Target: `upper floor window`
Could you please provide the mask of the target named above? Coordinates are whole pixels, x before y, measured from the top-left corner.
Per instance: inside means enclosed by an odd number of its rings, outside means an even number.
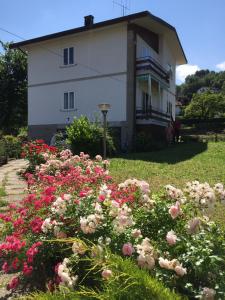
[[[64,104],[63,106],[64,110],[73,110],[75,107],[75,101],[74,92],[65,92],[64,95]]]
[[[66,65],[70,65],[74,64],[74,47],[70,47],[68,48],[64,48],[63,51],[63,64]]]

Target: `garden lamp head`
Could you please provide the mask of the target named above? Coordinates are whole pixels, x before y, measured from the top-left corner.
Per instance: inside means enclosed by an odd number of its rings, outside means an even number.
[[[100,103],[102,104],[98,104],[98,106],[102,113],[105,114],[108,112],[111,107],[110,104],[104,103]]]

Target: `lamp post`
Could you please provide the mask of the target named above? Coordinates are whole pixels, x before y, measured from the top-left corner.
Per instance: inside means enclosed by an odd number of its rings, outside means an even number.
[[[109,110],[111,106],[109,105],[111,104],[103,103],[101,104],[98,105],[98,106],[101,111],[103,115],[103,127],[104,131],[103,138],[103,157],[105,161],[106,158],[106,117]]]

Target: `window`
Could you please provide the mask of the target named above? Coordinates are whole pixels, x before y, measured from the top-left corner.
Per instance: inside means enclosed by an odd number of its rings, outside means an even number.
[[[74,93],[75,92],[65,92],[64,95],[64,104],[63,106],[64,110],[73,110],[75,108]]]
[[[74,64],[74,47],[70,47],[68,48],[64,48],[63,51],[63,64],[66,65],[70,65]]]

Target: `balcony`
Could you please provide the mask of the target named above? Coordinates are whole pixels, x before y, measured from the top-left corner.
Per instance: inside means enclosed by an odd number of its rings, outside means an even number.
[[[149,120],[151,119],[163,122],[167,122],[171,120],[171,116],[169,113],[165,112],[164,111],[157,108],[155,108],[151,106],[152,107],[150,107],[146,109],[141,108],[137,107],[136,110],[136,120]]]
[[[137,59],[136,64],[136,70],[139,71],[152,71],[155,73],[163,80],[168,84],[169,84],[169,78],[170,80],[169,72],[160,65],[156,60],[149,56],[147,57],[142,57]]]

